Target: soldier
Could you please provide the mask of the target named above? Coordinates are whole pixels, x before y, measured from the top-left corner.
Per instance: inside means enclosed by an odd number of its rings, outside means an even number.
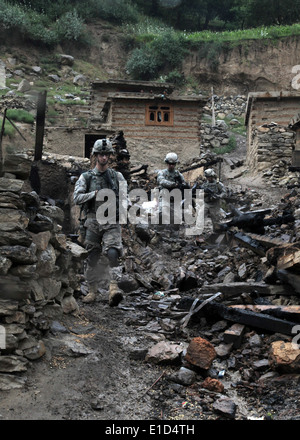
[[[178,157],[176,153],[171,152],[166,155],[164,162],[167,164],[167,168],[162,170],[158,172],[157,178],[157,182],[160,190],[164,189],[171,190],[175,188],[181,189],[190,187],[186,183],[184,178],[182,174],[176,169],[176,165],[178,161]],[[170,211],[170,224],[174,223],[174,204],[166,202],[165,204],[163,200],[160,200],[160,216],[161,218],[163,206],[167,206]]]
[[[167,154],[164,161],[167,165],[166,169],[159,171],[157,178],[157,182],[160,188],[172,189],[186,184],[183,175],[176,169],[176,165],[178,161],[178,157],[177,154],[172,152]]]
[[[96,161],[95,168],[81,174],[75,185],[74,194],[74,204],[82,206],[86,216],[84,220],[85,236],[84,244],[89,253],[87,258],[85,274],[89,289],[89,294],[82,300],[86,303],[93,302],[96,298],[97,293],[100,281],[110,279],[109,294],[109,306],[117,306],[123,298],[122,291],[118,289],[117,282],[111,279],[110,268],[119,266],[119,259],[122,254],[122,249],[121,226],[116,222],[113,224],[101,224],[97,221],[96,214],[97,210],[102,202],[97,202],[96,197],[99,190],[106,189],[112,189],[115,193],[118,207],[119,182],[126,182],[121,173],[109,168],[108,163],[110,155],[114,153],[111,142],[106,139],[102,139],[95,142],[92,151],[92,156]]]
[[[130,174],[130,155],[127,149],[121,149],[117,155],[117,161],[116,170],[120,172],[124,177],[129,185],[131,179]]]
[[[205,169],[204,175],[206,180],[201,187],[204,191],[204,203],[205,201],[204,216],[209,215],[212,221],[214,232],[217,228],[217,224],[220,223],[221,217],[221,200],[225,198],[227,194],[225,186],[219,181],[217,181],[217,176],[213,169]]]

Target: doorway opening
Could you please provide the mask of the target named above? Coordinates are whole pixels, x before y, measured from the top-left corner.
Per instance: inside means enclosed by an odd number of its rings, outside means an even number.
[[[87,134],[86,133],[85,138],[84,157],[89,158],[90,158],[91,152],[94,144],[96,140],[106,138],[106,134],[102,134],[98,133],[100,134]]]

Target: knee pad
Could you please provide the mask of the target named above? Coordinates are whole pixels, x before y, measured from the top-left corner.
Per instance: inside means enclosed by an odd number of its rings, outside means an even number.
[[[115,248],[109,248],[107,252],[107,255],[109,262],[110,267],[117,267],[119,263],[119,253],[117,249]]]
[[[87,261],[89,266],[91,267],[95,267],[96,266],[101,254],[101,251],[98,249],[94,249],[89,252],[89,253]]]

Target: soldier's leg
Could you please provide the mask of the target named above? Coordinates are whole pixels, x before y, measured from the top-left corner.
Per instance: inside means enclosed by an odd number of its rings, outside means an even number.
[[[110,307],[116,306],[122,301],[123,297],[123,292],[119,289],[118,284],[115,267],[116,269],[119,265],[119,259],[122,255],[123,251],[121,233],[121,229],[120,225],[111,225],[106,231],[103,236],[103,253],[105,257],[107,257],[108,262],[111,269],[110,272],[109,302]]]
[[[102,233],[94,227],[89,227],[87,230],[86,237],[85,246],[88,251],[88,257],[86,261],[85,273],[85,277],[88,284],[89,291],[88,295],[84,298],[83,302],[89,303],[95,301],[100,282],[110,279],[107,275],[107,263],[106,258],[103,258],[101,245]]]
[[[221,221],[222,220],[222,216],[221,212],[220,203],[219,204],[218,201],[211,207],[210,212],[211,218],[213,226],[213,230],[214,232],[218,230],[218,225]]]

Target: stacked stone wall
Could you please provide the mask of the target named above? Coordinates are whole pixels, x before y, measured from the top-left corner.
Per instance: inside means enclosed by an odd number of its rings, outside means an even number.
[[[23,386],[25,380],[22,374],[28,369],[30,362],[40,358],[46,351],[43,339],[51,329],[54,320],[63,314],[76,313],[78,309],[76,298],[76,291],[80,290],[80,276],[83,260],[86,256],[86,252],[82,247],[68,239],[62,229],[64,214],[62,209],[40,198],[35,191],[26,191],[26,186],[32,163],[26,155],[16,157],[14,169],[11,159],[9,170],[0,179],[0,324],[0,390]]]
[[[246,164],[251,172],[260,172],[267,169],[271,169],[276,164],[280,162],[286,164],[287,166],[291,164],[292,153],[295,146],[295,133],[286,127],[277,125],[273,125],[271,123],[255,128],[251,135],[251,141],[248,147]]]

